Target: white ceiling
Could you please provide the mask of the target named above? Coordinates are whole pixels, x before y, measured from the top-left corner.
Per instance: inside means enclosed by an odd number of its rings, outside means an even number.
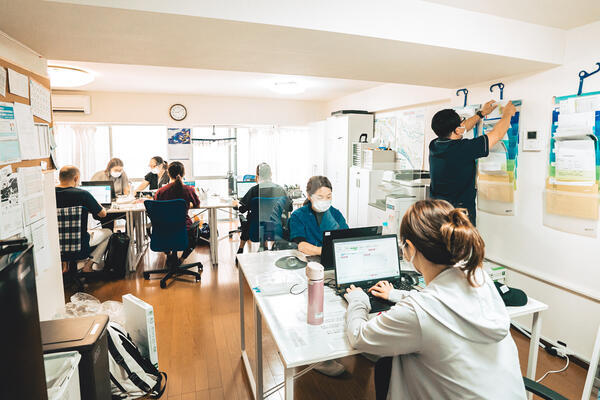
[[[93,82],[84,86],[76,88],[76,90],[121,92],[195,94],[222,96],[279,98],[300,100],[327,101],[380,85],[381,83],[353,80],[246,72],[209,70],[200,69],[134,65],[48,60],[49,65],[61,65],[83,69],[92,73],[96,77]],[[287,95],[275,93],[269,89],[274,82],[288,82],[291,81],[298,82],[307,88],[304,93]],[[63,89],[57,86],[52,89]]]
[[[480,0],[424,0],[429,2],[481,13],[552,27],[563,29],[570,29],[600,20],[600,0],[594,0]]]

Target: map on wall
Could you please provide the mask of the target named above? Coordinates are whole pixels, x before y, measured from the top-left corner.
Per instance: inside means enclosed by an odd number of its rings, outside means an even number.
[[[381,141],[397,152],[397,168],[402,169],[421,169],[423,166],[425,127],[425,109],[415,109],[413,110],[404,110],[380,114],[376,114],[375,123],[375,136]]]

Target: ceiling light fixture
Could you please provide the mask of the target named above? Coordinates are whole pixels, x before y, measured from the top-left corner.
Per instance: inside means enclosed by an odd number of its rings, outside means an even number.
[[[48,68],[48,75],[49,73],[52,88],[66,88],[79,87],[91,83],[94,79],[94,75],[87,71],[76,68],[63,66],[49,65]]]
[[[306,89],[304,85],[298,82],[294,81],[288,81],[284,82],[274,82],[271,88],[271,90],[277,93],[284,94],[298,94],[303,93]]]

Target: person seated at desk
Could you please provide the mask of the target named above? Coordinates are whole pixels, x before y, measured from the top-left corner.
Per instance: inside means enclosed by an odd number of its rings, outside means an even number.
[[[114,186],[115,194],[128,196],[130,192],[129,181],[127,175],[123,168],[124,165],[122,160],[118,158],[112,158],[108,163],[106,169],[97,172],[92,176],[91,181],[112,181]]]
[[[423,276],[427,286],[421,291],[406,292],[395,289],[386,281],[379,282],[369,290],[376,296],[396,303],[390,310],[368,319],[370,304],[368,296],[360,288],[350,287],[345,295],[348,302],[346,321],[346,333],[351,345],[360,351],[387,357],[378,361],[378,373],[375,384],[378,389],[387,392],[387,399],[526,399],[516,346],[510,333],[510,319],[505,306],[493,283],[482,267],[485,244],[479,233],[470,221],[466,209],[456,209],[445,200],[423,200],[412,205],[403,217],[400,230],[403,255]]]
[[[250,230],[251,226],[255,226],[260,230],[260,221],[269,219],[275,226],[273,230],[278,231],[277,227],[281,226],[282,212],[292,212],[292,204],[285,190],[280,186],[272,182],[272,170],[268,163],[260,163],[256,169],[256,177],[258,183],[249,190],[239,202],[238,210],[242,213],[248,212],[247,221],[241,223],[240,245],[237,254],[243,253],[244,246],[251,237]],[[274,208],[272,204],[269,204],[269,209],[260,208],[261,198],[281,199]],[[259,205],[258,209],[252,209],[251,204],[253,199],[258,199]],[[254,240],[259,240],[259,235],[257,231],[254,236]],[[279,236],[279,232],[273,232],[274,236]]]
[[[290,233],[290,239],[298,244],[298,250],[307,255],[321,255],[323,233],[330,230],[349,229],[344,217],[339,210],[331,206],[332,196],[332,185],[328,178],[324,176],[314,176],[309,179],[306,190],[307,194],[307,199],[302,207],[294,211],[291,216],[289,221]]]
[[[155,194],[155,200],[167,200],[182,199],[186,201],[186,209],[200,207],[200,201],[193,187],[184,184],[183,179],[185,172],[184,166],[181,162],[175,161],[168,164],[167,172],[170,179],[169,183],[158,190]],[[184,251],[180,260],[181,263],[190,255],[195,247],[199,222],[194,223],[186,213],[186,225],[188,232],[188,236],[189,248]]]
[[[167,162],[163,160],[163,158],[159,156],[155,156],[150,159],[149,166],[150,172],[144,176],[144,181],[135,189],[135,193],[142,191],[147,188],[150,190],[156,190],[169,183],[169,177],[167,171]]]
[[[85,247],[93,248],[90,255],[90,259],[80,262],[78,269],[91,266],[93,270],[98,270],[102,269],[100,264],[109,242],[112,232],[110,229],[102,228],[97,228],[88,230],[88,212],[96,219],[106,218],[107,212],[88,191],[77,188],[80,180],[80,173],[78,168],[74,166],[63,166],[59,172],[59,185],[55,188],[55,192],[57,208],[75,207],[80,206],[84,207],[82,214],[82,231],[84,231],[81,244]]]
[[[290,231],[290,239],[298,244],[298,250],[307,255],[321,255],[323,233],[328,230],[349,229],[346,221],[340,211],[331,206],[332,196],[332,184],[326,176],[313,176],[308,181],[306,190],[307,198],[304,205],[292,213],[289,223]],[[343,374],[346,368],[335,359],[316,364],[315,370],[325,375],[334,377]]]

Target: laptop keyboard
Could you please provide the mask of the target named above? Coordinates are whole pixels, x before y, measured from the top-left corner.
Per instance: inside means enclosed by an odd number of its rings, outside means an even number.
[[[366,294],[368,295],[371,306],[371,313],[379,312],[388,310],[395,304],[387,300],[374,296],[371,292],[367,292],[370,287],[361,287]],[[408,283],[403,281],[396,281],[393,285],[396,289],[409,291],[414,290],[412,286]]]

